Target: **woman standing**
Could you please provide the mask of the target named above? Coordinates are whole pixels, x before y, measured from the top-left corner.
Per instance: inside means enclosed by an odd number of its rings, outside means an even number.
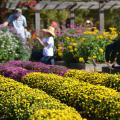
[[[39,60],[42,62],[46,64],[54,64],[55,63],[54,60],[54,44],[55,30],[52,26],[49,26],[48,29],[42,29],[43,33],[43,39],[42,40],[38,37],[35,39],[39,40],[40,43],[43,47],[43,57]]]

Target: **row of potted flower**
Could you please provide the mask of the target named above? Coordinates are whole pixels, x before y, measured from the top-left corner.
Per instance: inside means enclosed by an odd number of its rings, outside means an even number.
[[[105,51],[105,47],[109,44],[117,37],[119,33],[116,28],[110,28],[109,32],[103,31],[105,32],[101,32],[97,29],[92,30],[94,31],[86,31],[82,34],[79,36],[67,36],[69,35],[58,36],[55,41],[56,43],[56,55],[58,59],[62,59],[63,60],[68,64],[72,63],[85,62],[91,62],[93,58],[94,59],[97,60],[95,61],[101,63],[105,61],[105,56],[104,58]],[[76,34],[75,32],[74,34]]]

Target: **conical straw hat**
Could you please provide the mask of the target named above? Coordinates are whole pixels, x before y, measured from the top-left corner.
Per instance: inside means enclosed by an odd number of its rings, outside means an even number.
[[[49,33],[53,36],[55,36],[55,29],[51,26],[49,26],[48,29],[42,29],[43,32],[45,32]]]

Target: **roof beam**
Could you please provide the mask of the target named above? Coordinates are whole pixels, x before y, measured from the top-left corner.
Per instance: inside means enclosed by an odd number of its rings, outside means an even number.
[[[6,8],[13,9],[15,9],[20,0],[13,0],[15,1],[12,0],[8,2],[7,3]]]
[[[54,4],[50,2],[51,3],[47,3],[47,5],[46,9],[52,9],[57,8],[55,7],[61,4],[57,2],[54,2]]]
[[[42,10],[43,9],[47,8],[48,4],[47,3],[43,6]]]
[[[111,9],[113,10],[116,9],[120,9],[120,5],[115,5],[117,6],[113,6]]]
[[[115,4],[111,5],[112,6],[108,9],[111,9],[115,6],[117,6],[116,2]]]
[[[92,1],[90,2],[60,2],[56,1],[58,2],[54,1],[40,1],[35,7],[36,10],[47,9],[68,9],[72,10],[79,9],[99,9],[99,8],[103,10],[110,9],[119,9],[120,7],[120,1],[118,0],[117,1],[111,0],[112,1],[103,2],[100,6],[100,4],[101,3]],[[0,2],[0,8],[7,7],[5,8],[13,9],[15,8],[20,0],[9,0],[9,2],[7,2],[7,4]]]
[[[117,1],[110,1],[106,3],[105,4],[103,8],[104,9],[110,9],[114,7],[115,6],[120,5],[120,0],[119,2]]]
[[[91,5],[87,8],[90,9],[94,6],[96,5],[91,4],[93,5]]]
[[[67,9],[75,3],[72,2],[61,2],[60,6],[56,8],[59,9]]]
[[[74,5],[69,6],[69,8],[67,9],[73,10],[74,7],[77,6],[77,3],[72,4]]]
[[[57,9],[60,5],[61,4],[57,4],[54,8],[55,9]]]
[[[118,5],[120,5],[120,1],[112,1],[114,0],[106,2],[101,3],[101,6],[99,2],[92,2],[94,1],[88,2],[63,2],[49,1],[45,2],[47,1],[42,1],[37,4],[35,8],[38,10],[43,9],[43,8],[46,9],[69,9],[73,10],[78,9],[100,9],[104,10],[105,9],[118,8]],[[45,7],[43,6],[47,3],[48,4],[47,7]]]
[[[0,8],[4,8],[15,9],[19,1],[20,0],[16,0],[12,1],[11,0],[8,2],[0,2]]]
[[[76,2],[77,4],[78,5],[74,6],[75,7],[70,10],[74,10],[80,8],[83,4],[84,6],[84,2]]]
[[[45,5],[49,3],[47,2],[42,2],[42,1],[38,3],[35,7],[36,10],[40,10],[44,8],[44,6],[47,6]]]

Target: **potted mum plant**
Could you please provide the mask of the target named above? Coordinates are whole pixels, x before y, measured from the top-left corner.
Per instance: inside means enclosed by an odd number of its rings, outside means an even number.
[[[104,56],[105,52],[105,49],[106,45],[110,44],[112,39],[115,37],[116,37],[116,32],[110,32],[112,31],[106,32],[105,31],[101,33],[97,30],[94,31],[87,31],[80,35],[69,36],[67,35],[60,36],[57,42],[57,55],[60,55],[61,57],[64,61],[67,66],[72,66],[70,65],[77,66],[74,64],[82,64],[89,63],[93,63],[93,59],[96,63],[103,63],[105,60]]]
[[[76,42],[78,42],[80,38],[78,37],[65,37],[64,45],[63,54],[63,59],[65,63],[66,66],[72,68],[81,69],[85,69],[85,62],[83,57],[79,55],[79,52],[77,47],[78,43]]]

